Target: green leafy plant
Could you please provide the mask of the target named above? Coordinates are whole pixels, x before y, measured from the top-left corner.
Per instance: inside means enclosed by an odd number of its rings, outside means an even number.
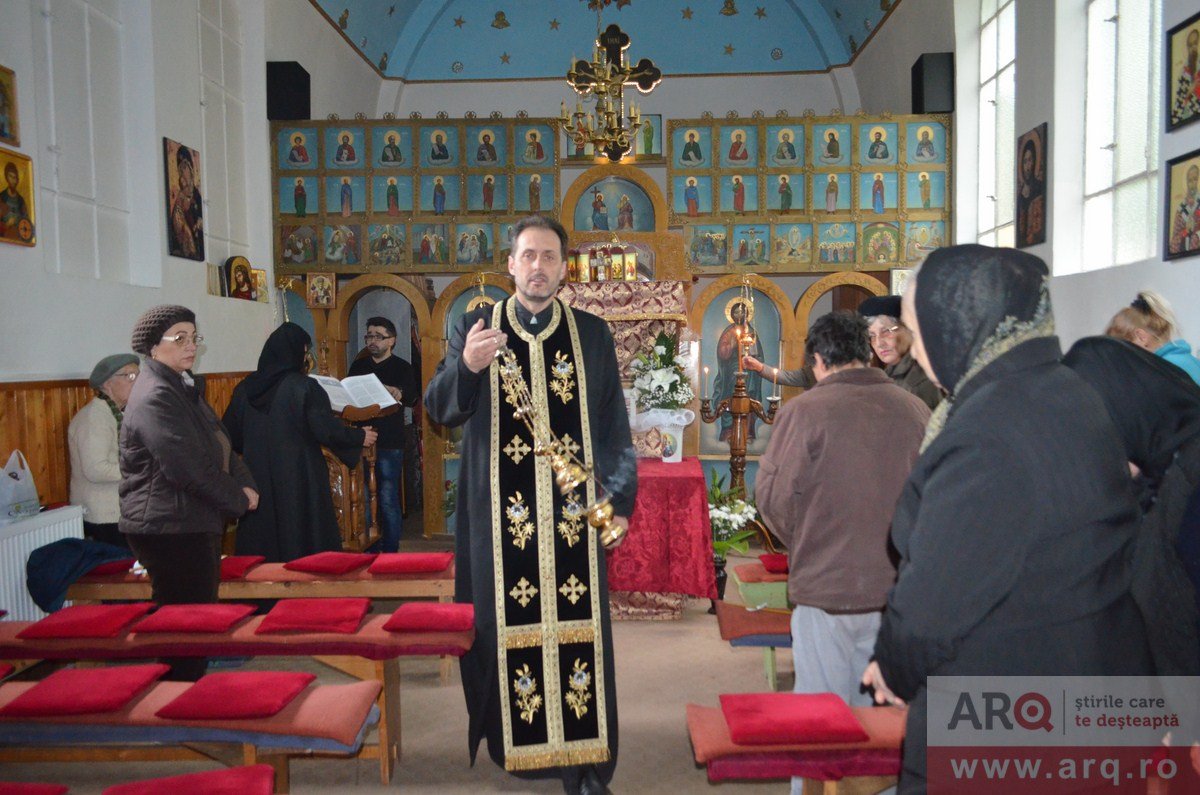
[[[661,409],[684,409],[694,400],[694,393],[684,367],[684,359],[678,353],[678,338],[661,331],[656,338],[652,347],[639,353],[631,363],[630,368],[634,378],[633,385],[637,395],[637,407],[642,410]]]
[[[713,470],[707,495],[710,521],[712,527],[714,560],[723,562],[731,551],[743,555],[749,550],[749,541],[756,533],[754,528],[747,529],[747,525],[757,518],[757,511],[752,501],[745,500],[743,488],[731,489],[724,489],[724,478]]]

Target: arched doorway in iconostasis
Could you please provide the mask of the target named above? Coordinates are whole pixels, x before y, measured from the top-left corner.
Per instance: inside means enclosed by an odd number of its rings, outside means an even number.
[[[669,217],[668,206],[660,188],[642,169],[634,165],[606,163],[585,170],[574,179],[564,195],[560,219],[568,233],[571,248],[582,250],[598,249],[617,240],[628,250],[637,252],[637,281],[691,280],[684,265],[682,236],[668,231]]]
[[[689,325],[700,337],[700,373],[696,391],[698,397],[710,397],[714,411],[723,400],[732,396],[741,355],[751,355],[770,366],[790,369],[801,366],[797,353],[803,343],[803,332],[798,329],[788,296],[773,280],[754,274],[731,274],[713,280],[702,290],[691,307]],[[710,424],[699,419],[689,428],[685,449],[694,451],[711,477],[713,472],[725,475],[730,457],[729,438],[733,424],[727,413]],[[752,476],[758,457],[764,453],[771,434],[771,426],[752,416],[747,429],[747,484],[752,483]],[[745,376],[748,396],[762,403],[764,409],[776,386],[771,379],[764,379],[762,373],[746,371]]]
[[[345,377],[352,361],[365,354],[364,335],[368,318],[385,317],[392,321],[397,331],[393,354],[413,365],[422,389],[437,363],[437,348],[430,345],[431,317],[430,313],[431,297],[427,291],[405,277],[383,273],[375,273],[356,277],[338,286],[335,306],[328,310],[313,310],[314,316],[325,315],[324,332],[318,344],[318,363],[329,375],[339,378]],[[406,523],[403,538],[412,538],[411,524],[419,521],[425,529],[432,508],[423,498],[429,463],[424,453],[426,441],[432,437],[431,425],[419,402],[416,407],[404,409],[409,432],[405,445],[402,497]],[[423,277],[412,277],[423,282]]]
[[[821,277],[806,287],[795,303],[774,279],[753,274],[734,274],[720,277],[707,284],[691,307],[689,324],[701,337],[700,363],[701,373],[697,396],[711,395],[713,408],[732,393],[738,364],[737,350],[739,330],[743,337],[743,355],[750,355],[767,365],[763,373],[745,372],[748,394],[766,407],[769,396],[778,393],[784,402],[803,390],[778,384],[768,375],[776,368],[788,370],[803,368],[807,330],[817,315],[834,309],[831,299],[840,291],[847,308],[855,308],[866,296],[887,294],[888,289],[880,279],[864,273],[840,272]],[[708,424],[699,419],[689,430],[688,446],[700,459],[711,479],[713,471],[722,476],[728,473],[730,420],[727,416]],[[773,426],[753,417],[747,430],[746,485],[751,494],[759,456],[765,453]]]
[[[463,429],[432,424],[425,448],[427,477],[424,491],[426,536],[454,533],[453,516],[457,509],[457,484],[459,477],[460,443]],[[512,280],[507,274],[481,272],[461,275],[448,284],[441,292],[433,308],[430,334],[433,351],[431,368],[425,382],[429,380],[447,351],[450,339],[463,315],[483,305],[489,305],[505,300],[512,292]]]

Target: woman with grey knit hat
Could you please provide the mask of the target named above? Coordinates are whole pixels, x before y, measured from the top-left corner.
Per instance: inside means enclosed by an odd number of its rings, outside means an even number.
[[[118,487],[121,477],[118,459],[118,433],[133,384],[139,373],[139,357],[131,352],[106,356],[95,365],[88,380],[96,395],[71,420],[68,430],[68,443],[70,463],[70,501],[84,508],[84,533],[87,538],[122,546],[128,546],[118,529],[119,507]]]
[[[204,396],[204,381],[190,372],[202,337],[197,333],[194,312],[180,305],[159,305],[148,310],[134,326],[131,348],[146,359],[130,395],[120,433],[120,529],[151,578],[153,601],[160,604],[216,603],[218,594],[221,542],[226,522],[258,507],[258,492],[248,469],[232,450],[228,436]],[[203,675],[207,662],[203,658],[166,660],[173,667],[167,678],[192,681]]]

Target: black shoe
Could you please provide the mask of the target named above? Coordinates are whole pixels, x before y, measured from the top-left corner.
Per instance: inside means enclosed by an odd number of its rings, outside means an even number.
[[[582,782],[584,774],[584,770],[581,766],[561,767],[561,774],[564,790],[567,795],[580,795],[583,791],[582,786]]]
[[[600,777],[597,770],[594,766],[588,766],[584,768],[580,790],[583,795],[610,795],[610,791],[603,782]]]

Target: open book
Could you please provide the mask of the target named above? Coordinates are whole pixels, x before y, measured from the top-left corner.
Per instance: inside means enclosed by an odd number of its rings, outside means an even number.
[[[349,376],[341,380],[332,377],[315,374],[309,374],[327,393],[334,411],[339,413],[348,406],[363,408],[374,405],[384,408],[397,404],[397,402],[374,373],[358,376]]]

